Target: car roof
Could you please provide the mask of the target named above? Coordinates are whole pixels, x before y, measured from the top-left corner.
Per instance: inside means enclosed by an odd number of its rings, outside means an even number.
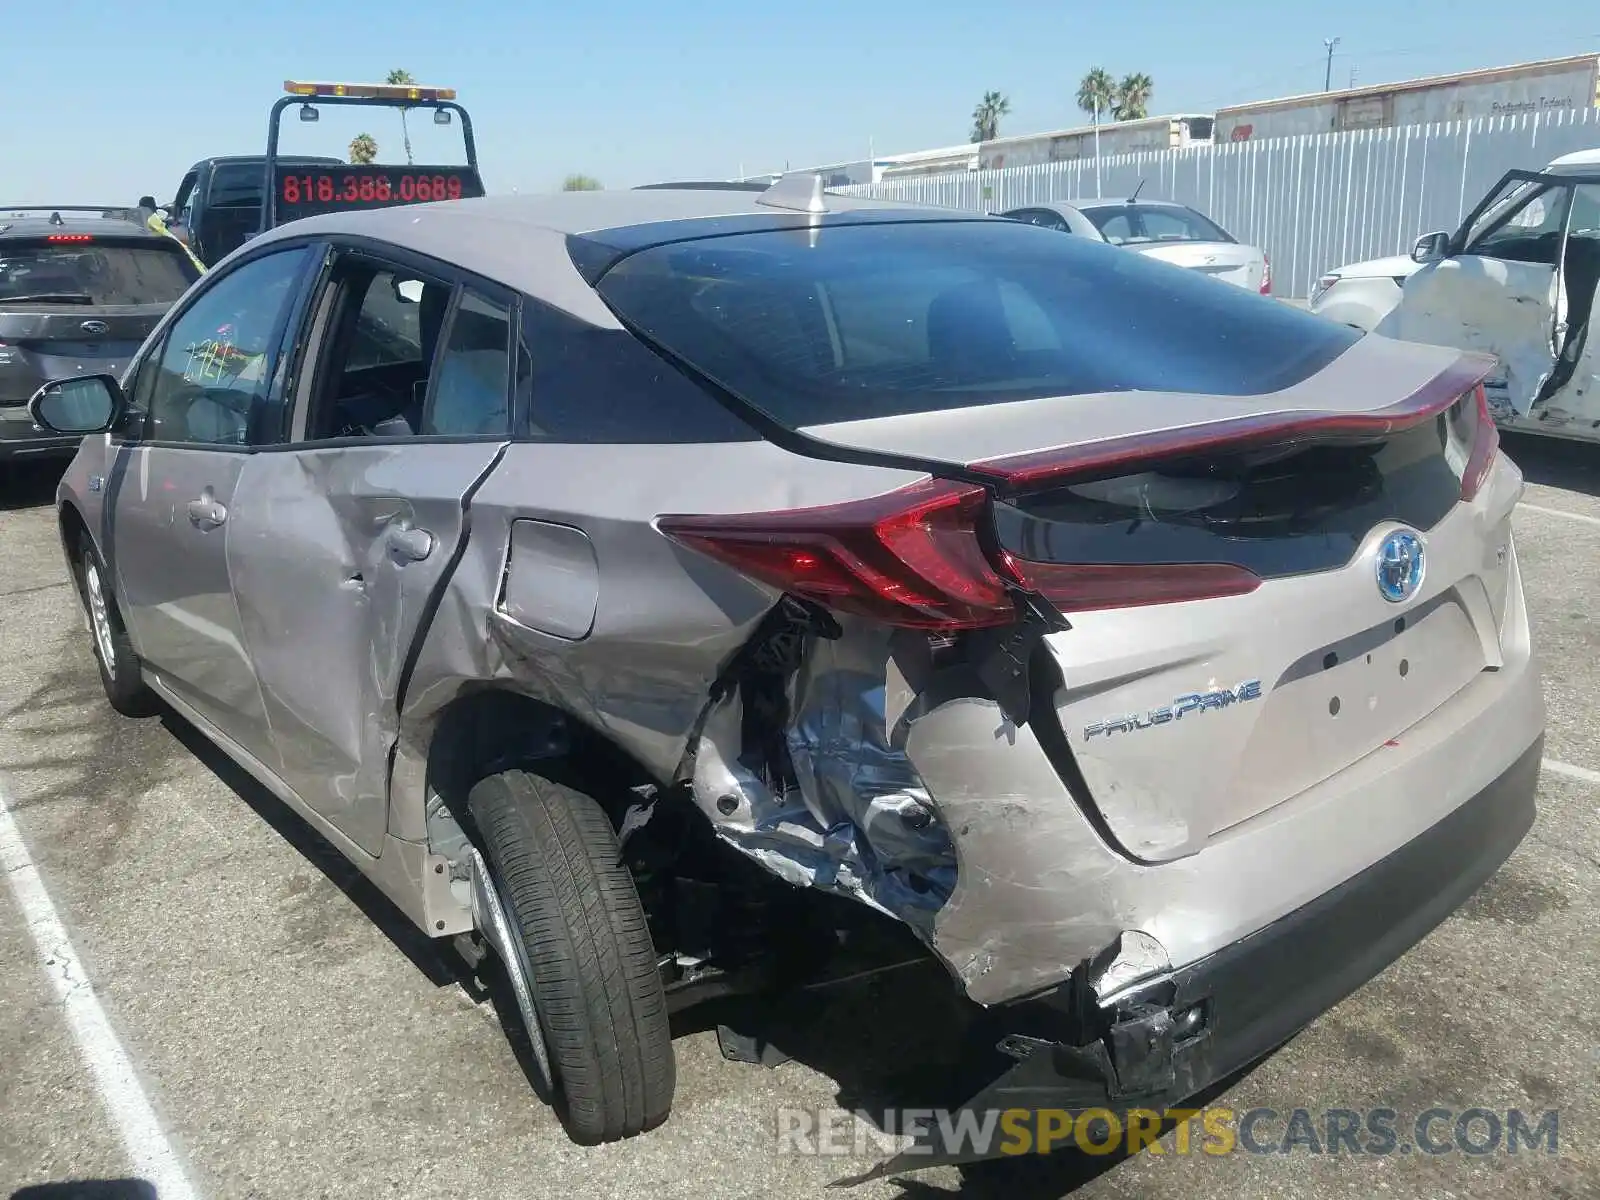
[[[1600,165],[1600,147],[1573,152],[1559,157],[1551,161],[1549,168],[1579,166],[1593,166]]]
[[[108,236],[120,239],[135,239],[162,240],[160,236],[133,217],[92,216],[62,211],[59,222],[42,215],[8,219],[0,209],[0,239],[36,239],[58,234],[84,234]]]
[[[1187,209],[1188,206],[1172,201],[1139,197],[1135,198],[1121,197],[1092,198],[1072,199],[1064,202],[1081,210],[1131,205],[1156,208],[1162,207],[1169,208]]]
[[[960,221],[995,219],[965,211],[825,193],[826,216],[757,204],[763,193],[744,188],[717,189],[698,184],[680,189],[664,186],[627,190],[498,195],[456,201],[324,214],[287,222],[248,241],[241,251],[253,251],[265,243],[316,234],[333,234],[377,239],[451,264],[554,305],[593,324],[616,328],[617,320],[594,293],[574,263],[567,238],[589,234],[628,248],[712,234],[834,223],[852,214]]]
[[[213,156],[198,161],[189,169],[194,170],[205,165],[217,166],[245,164],[264,165],[267,157],[263,154],[232,156]],[[275,157],[279,163],[290,165],[315,164],[344,164],[344,159],[328,156],[300,155],[281,154]]]

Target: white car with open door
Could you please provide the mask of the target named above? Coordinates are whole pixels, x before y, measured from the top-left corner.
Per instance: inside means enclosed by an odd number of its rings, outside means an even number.
[[[1406,340],[1490,352],[1500,363],[1485,385],[1492,413],[1501,428],[1600,442],[1600,362],[1587,336],[1600,272],[1600,149],[1557,159],[1543,171],[1511,171],[1478,203],[1455,233],[1431,233],[1419,239],[1412,254],[1421,267],[1405,281],[1399,304],[1378,324],[1377,332]]]

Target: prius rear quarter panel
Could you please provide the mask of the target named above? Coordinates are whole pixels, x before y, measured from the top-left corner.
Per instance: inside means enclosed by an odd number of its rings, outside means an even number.
[[[419,837],[428,741],[439,715],[454,700],[485,681],[545,702],[610,738],[662,782],[669,780],[682,762],[695,724],[709,703],[711,683],[777,599],[772,591],[669,541],[653,527],[655,517],[668,513],[738,513],[828,504],[880,494],[923,478],[916,473],[802,459],[763,441],[707,445],[513,444],[472,500],[468,545],[421,648],[404,704],[395,833]],[[511,553],[514,522],[535,521],[580,532],[592,549],[593,567],[582,566],[563,586],[594,589],[592,623],[577,637],[568,617],[537,624],[513,602],[519,590],[552,586],[536,577],[572,567],[565,554],[541,553],[539,539],[518,540],[528,557]],[[583,607],[569,592],[561,613]]]

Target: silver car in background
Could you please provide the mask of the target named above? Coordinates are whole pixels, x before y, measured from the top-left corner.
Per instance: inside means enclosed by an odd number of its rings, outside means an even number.
[[[1241,243],[1202,212],[1175,202],[1132,198],[1124,200],[1102,199],[1073,200],[1007,210],[1003,216],[1107,242],[1268,296],[1272,292],[1270,261],[1262,249]]]
[[[1484,411],[1485,357],[1371,336],[1110,246],[993,217],[831,196],[814,177],[788,177],[764,192],[729,186],[505,197],[301,219],[261,235],[218,264],[167,315],[120,382],[100,375],[46,385],[29,404],[35,420],[86,439],[58,491],[61,540],[110,703],[131,715],[169,704],[317,829],[428,934],[505,964],[539,1065],[576,1139],[638,1135],[668,1118],[676,1080],[667,1010],[690,983],[800,940],[807,913],[837,908],[919,940],[980,1017],[996,1079],[970,1106],[1155,1107],[1187,1097],[1266,1054],[1418,941],[1494,872],[1531,828],[1546,718],[1510,520],[1524,484]]]

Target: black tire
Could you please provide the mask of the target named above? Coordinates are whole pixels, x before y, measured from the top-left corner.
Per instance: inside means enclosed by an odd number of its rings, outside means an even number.
[[[80,594],[89,614],[91,646],[108,701],[117,712],[130,717],[148,717],[159,711],[158,699],[143,681],[141,661],[134,651],[119,611],[109,573],[91,538],[86,532],[80,538],[77,562]],[[96,627],[97,621],[93,591],[97,583],[104,606],[108,633],[104,646]]]
[[[524,947],[531,974],[530,986],[550,1058],[557,1100],[570,1137],[585,1144],[619,1140],[653,1129],[668,1118],[675,1090],[675,1065],[665,996],[643,907],[607,815],[597,801],[567,785],[525,771],[511,770],[484,778],[471,789],[467,802],[495,883]]]

